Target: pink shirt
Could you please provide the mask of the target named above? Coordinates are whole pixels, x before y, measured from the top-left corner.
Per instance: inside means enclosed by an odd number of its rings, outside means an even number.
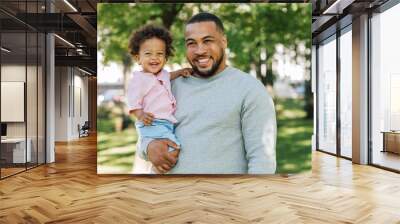
[[[134,72],[132,77],[128,85],[127,96],[128,106],[129,110],[142,109],[146,112],[151,113],[155,116],[156,119],[165,119],[170,121],[175,124],[177,121],[173,114],[176,108],[176,101],[171,91],[170,75],[167,71],[163,70],[156,75],[151,73],[139,72]]]

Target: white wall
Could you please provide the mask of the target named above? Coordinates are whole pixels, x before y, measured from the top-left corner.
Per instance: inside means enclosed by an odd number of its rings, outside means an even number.
[[[25,107],[24,93],[24,89],[17,90],[21,96],[23,101],[21,106],[17,108],[8,107],[3,105],[2,109],[2,114],[7,113],[16,113],[16,109],[20,113],[22,113],[22,121],[14,122],[7,122],[7,137],[24,138],[26,135],[31,145],[29,146],[31,150],[32,160],[34,163],[38,158],[40,163],[44,163],[45,156],[44,127],[45,124],[43,108],[44,110],[44,92],[43,85],[44,87],[43,78],[44,74],[42,73],[41,66],[38,67],[29,65],[27,66],[19,64],[4,64],[1,66],[2,82],[2,86],[4,82],[22,82],[26,84],[26,105]],[[6,94],[4,89],[2,89],[2,94]],[[7,95],[2,95],[2,98],[7,97]],[[26,111],[26,121],[24,115]]]
[[[1,81],[18,81],[25,82],[26,69],[25,65],[19,65],[15,64],[13,65],[2,65],[1,68]],[[25,122],[8,122],[7,125],[7,136],[10,137],[25,137]],[[7,110],[7,108],[1,108],[1,110]]]
[[[69,98],[68,93],[69,82],[68,69],[67,67],[56,67],[55,70],[55,141],[68,141],[68,106],[69,108],[68,102]]]
[[[88,78],[83,76],[84,74],[75,68],[69,67],[56,67],[56,75],[55,108],[56,131],[55,140],[58,141],[70,141],[79,138],[78,128],[78,124],[82,126],[88,119]]]

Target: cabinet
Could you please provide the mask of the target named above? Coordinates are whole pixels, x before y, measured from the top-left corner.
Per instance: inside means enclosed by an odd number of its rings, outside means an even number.
[[[383,152],[390,152],[400,154],[400,132],[398,131],[392,131],[388,132],[382,132],[383,134]]]
[[[31,149],[31,145],[32,143],[30,138],[27,139],[27,146],[25,151],[25,138],[7,138],[5,139],[1,139],[1,160],[5,161],[5,164],[23,164],[26,162],[31,162],[31,156],[32,158]]]

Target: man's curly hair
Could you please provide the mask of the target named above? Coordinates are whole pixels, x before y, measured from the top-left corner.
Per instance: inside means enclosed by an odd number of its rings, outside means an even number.
[[[166,48],[166,58],[173,56],[174,48],[172,45],[172,38],[170,32],[166,29],[165,28],[153,25],[146,25],[138,30],[134,31],[131,36],[129,42],[129,53],[133,56],[138,55],[139,53],[140,47],[143,42],[149,39],[153,38],[157,38],[163,41],[164,41]]]

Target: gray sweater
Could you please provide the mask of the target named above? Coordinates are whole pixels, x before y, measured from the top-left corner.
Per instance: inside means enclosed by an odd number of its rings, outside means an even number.
[[[256,174],[275,174],[276,166],[275,150],[276,142],[276,117],[273,102],[266,89],[259,81],[250,75],[231,67],[227,67],[224,71],[209,78],[199,78],[194,76],[187,78],[178,78],[172,82],[172,91],[177,101],[177,108],[175,115],[178,121],[176,125],[176,135],[181,143],[181,149],[176,166],[170,170],[170,174],[241,174],[245,173]],[[148,141],[143,141],[142,145],[138,147],[139,156],[145,159]]]

